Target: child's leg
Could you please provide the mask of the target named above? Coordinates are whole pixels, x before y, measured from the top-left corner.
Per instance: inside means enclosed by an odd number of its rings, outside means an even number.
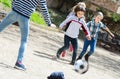
[[[69,38],[66,34],[64,37],[64,46],[57,51],[57,58],[59,58],[61,53],[65,50],[67,50],[69,48],[70,42],[70,36]]]
[[[79,59],[83,59],[82,58],[86,52],[88,47],[90,43],[90,41],[86,39],[85,38],[83,49],[79,56],[78,56],[77,60]]]
[[[97,41],[93,39],[92,38],[90,45],[90,51],[88,53],[89,56],[93,54],[95,50]]]
[[[71,43],[73,47],[73,52],[71,64],[75,64],[74,63],[76,59],[78,46],[78,42],[77,38],[74,39],[73,40],[72,38]]]
[[[90,56],[94,53],[96,46],[97,40],[92,39],[90,45],[90,50],[85,56],[85,60],[88,61],[89,56]]]
[[[71,43],[69,47],[70,52],[72,52],[73,51],[73,47]]]

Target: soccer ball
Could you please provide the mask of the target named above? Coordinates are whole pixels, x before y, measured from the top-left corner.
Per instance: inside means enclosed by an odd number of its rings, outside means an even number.
[[[86,71],[87,69],[88,63],[84,60],[79,59],[79,60],[76,61],[74,65],[75,72],[76,71],[80,73],[82,73]]]

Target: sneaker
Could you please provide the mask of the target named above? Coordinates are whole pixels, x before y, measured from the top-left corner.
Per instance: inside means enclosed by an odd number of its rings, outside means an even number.
[[[76,60],[83,59],[80,57],[78,57]]]
[[[62,57],[65,57],[66,53],[66,51],[63,51],[62,53]]]
[[[25,66],[21,63],[20,62],[16,62],[15,66],[13,67],[20,70],[26,70]]]
[[[70,65],[74,65],[75,62],[70,62]]]

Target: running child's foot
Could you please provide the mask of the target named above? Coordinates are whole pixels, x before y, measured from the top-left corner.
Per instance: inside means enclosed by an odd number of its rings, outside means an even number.
[[[88,62],[89,57],[87,53],[85,56],[85,60]]]
[[[71,60],[70,65],[74,65],[75,62],[72,61]]]

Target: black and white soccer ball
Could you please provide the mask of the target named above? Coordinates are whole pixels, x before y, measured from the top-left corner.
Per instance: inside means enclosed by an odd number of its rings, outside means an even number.
[[[79,60],[76,61],[74,65],[74,70],[80,73],[84,73],[87,69],[88,63],[84,60],[79,59]]]

